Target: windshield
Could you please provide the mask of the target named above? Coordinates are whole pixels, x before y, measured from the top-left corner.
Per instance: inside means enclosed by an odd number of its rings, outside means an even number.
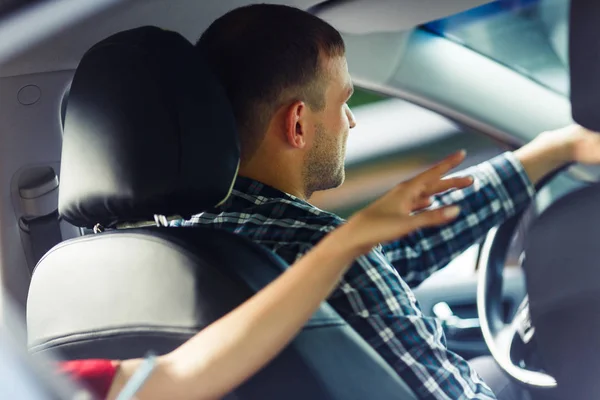
[[[440,20],[427,24],[423,28],[440,35],[491,58],[509,67],[547,87],[559,93],[567,95],[569,91],[568,58],[568,18],[569,0],[503,0],[493,2],[477,8]]]

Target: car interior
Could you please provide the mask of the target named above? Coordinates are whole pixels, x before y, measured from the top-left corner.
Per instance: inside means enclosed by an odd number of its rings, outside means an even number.
[[[121,359],[168,352],[260,290],[286,268],[285,263],[268,250],[237,235],[200,228],[168,228],[170,219],[187,218],[224,201],[231,191],[239,166],[239,146],[233,115],[225,95],[206,63],[193,52],[193,44],[214,19],[234,8],[254,2],[243,0],[197,1],[191,0],[40,0],[0,4],[0,38],[0,71],[0,268],[3,321],[14,334],[16,344],[36,357]],[[346,217],[393,186],[458,148],[468,148],[467,167],[529,142],[539,133],[577,122],[598,132],[596,76],[600,66],[600,53],[586,38],[593,37],[600,7],[580,0],[354,0],[346,1],[287,0],[273,2],[294,6],[322,17],[341,32],[347,47],[348,66],[357,90],[350,103],[359,123],[348,139],[347,180],[341,187],[315,195],[311,203]],[[597,398],[600,386],[594,375],[600,371],[599,285],[595,268],[600,169],[572,164],[538,185],[535,204],[497,228],[414,290],[424,313],[442,319],[449,348],[467,359],[490,354],[510,378],[528,388],[533,399]],[[325,302],[295,339],[273,362],[229,395],[231,399],[278,398],[301,399],[416,399],[415,394],[380,356]]]

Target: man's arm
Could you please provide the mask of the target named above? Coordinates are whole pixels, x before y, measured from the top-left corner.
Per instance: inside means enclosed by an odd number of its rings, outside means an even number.
[[[534,192],[533,186],[550,173],[567,164],[574,162],[589,164],[600,164],[600,135],[577,125],[573,125],[561,129],[542,133],[534,140],[513,153],[508,153],[463,173],[473,175],[475,182],[473,187],[439,196],[434,199],[434,205],[458,204],[461,208],[461,215],[452,223],[444,227],[419,231],[402,240],[385,245],[383,249],[387,258],[398,270],[406,282],[413,287],[417,285],[438,269],[444,266],[456,256],[483,237],[489,230],[525,208],[529,204]]]
[[[490,161],[464,171],[460,174],[469,174],[475,179],[472,186],[462,190],[453,191],[434,197],[433,206],[453,204],[459,205],[461,209],[459,217],[451,223],[440,227],[419,230],[406,237],[383,246],[383,251],[387,259],[397,270],[408,285],[414,287],[479,240],[492,228],[526,207],[530,202],[534,193],[534,189],[520,160],[511,153],[506,153]]]
[[[560,129],[542,133],[533,141],[514,152],[515,156],[520,160],[531,182],[535,185],[549,173],[570,163],[576,162],[586,164],[600,164],[600,134],[586,129],[577,125],[573,125]]]

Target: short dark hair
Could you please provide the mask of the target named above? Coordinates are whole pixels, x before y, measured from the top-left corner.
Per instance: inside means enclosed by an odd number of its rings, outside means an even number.
[[[324,107],[325,89],[321,83],[322,57],[344,56],[345,50],[344,42],[339,32],[325,21],[309,13],[293,7],[268,4],[257,4],[234,9],[213,22],[197,42],[197,48],[205,54],[209,63],[226,90],[232,104],[240,136],[242,151],[242,161],[249,159],[261,143],[274,112],[287,101],[303,100],[311,109],[320,110]]]

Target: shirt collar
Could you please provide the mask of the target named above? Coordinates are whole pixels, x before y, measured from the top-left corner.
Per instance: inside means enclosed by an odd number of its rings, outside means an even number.
[[[253,179],[241,176],[238,176],[234,185],[234,190],[244,193],[248,195],[279,199],[288,199],[308,205],[311,204],[293,195],[286,193],[275,188]]]

